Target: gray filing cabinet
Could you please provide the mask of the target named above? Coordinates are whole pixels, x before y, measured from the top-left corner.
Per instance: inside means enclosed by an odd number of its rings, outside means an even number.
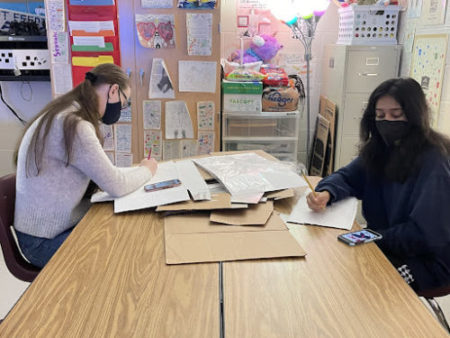
[[[322,81],[321,94],[336,103],[338,110],[336,128],[335,159],[334,169],[336,170],[347,164],[357,155],[359,140],[359,127],[361,118],[371,92],[383,81],[398,76],[401,45],[377,46],[327,45],[325,49],[322,71]]]

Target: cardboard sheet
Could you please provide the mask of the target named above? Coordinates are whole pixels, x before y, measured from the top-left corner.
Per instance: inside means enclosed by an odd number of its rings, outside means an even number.
[[[290,188],[288,189],[272,192],[266,193],[264,196],[265,198],[270,199],[277,200],[294,197],[295,193],[293,189]]]
[[[261,203],[254,205],[250,205],[247,209],[235,210],[224,210],[216,211],[212,212],[210,216],[210,220],[217,223],[233,225],[262,225],[266,224],[269,218],[273,211],[273,201],[269,201],[265,203]]]
[[[261,227],[253,227],[218,225],[211,226],[208,214],[201,214],[169,216],[165,218],[165,247],[167,264],[179,264],[205,262],[214,262],[281,257],[304,257],[306,253],[286,228],[278,213],[274,212],[266,225]]]
[[[211,200],[199,201],[195,202],[191,200],[179,203],[168,205],[158,206],[156,210],[157,212],[164,211],[194,210],[206,210],[223,209],[227,209],[232,208],[231,200],[231,196],[226,193],[221,193],[219,194],[214,194],[211,196]]]

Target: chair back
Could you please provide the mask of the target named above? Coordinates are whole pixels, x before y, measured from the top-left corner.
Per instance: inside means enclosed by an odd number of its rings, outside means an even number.
[[[0,177],[0,242],[4,257],[5,262],[8,269],[15,277],[23,281],[32,282],[40,271],[40,268],[36,267],[25,260],[22,255],[19,249],[12,232],[12,228],[14,220],[15,196],[15,184],[16,178],[15,174],[12,174]]]
[[[429,298],[442,297],[448,295],[450,295],[450,285],[446,286],[433,289],[421,291],[417,292],[418,295],[429,299]]]

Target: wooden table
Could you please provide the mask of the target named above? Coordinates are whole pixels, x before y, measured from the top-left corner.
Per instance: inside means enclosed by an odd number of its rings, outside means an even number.
[[[114,215],[111,203],[94,205],[86,216],[24,294],[0,326],[0,337],[220,337],[219,263],[166,266],[164,262],[163,223],[161,216],[149,211],[136,212]],[[318,227],[294,225],[292,232],[307,252],[306,258],[279,259],[223,263],[224,321],[224,337],[401,337],[447,337],[442,328],[373,243],[351,248],[335,239],[342,230]],[[280,202],[278,208],[286,211],[287,202]]]

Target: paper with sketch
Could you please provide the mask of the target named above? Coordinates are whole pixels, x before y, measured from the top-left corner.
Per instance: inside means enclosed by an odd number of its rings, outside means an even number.
[[[285,164],[279,161],[272,161],[264,158],[254,153],[239,154],[220,156],[213,156],[192,160],[220,181],[225,186],[232,196],[256,196],[265,192],[297,187],[307,186],[306,182],[299,175],[294,172]]]
[[[52,64],[53,82],[52,80],[53,88],[55,95],[60,95],[64,94],[68,92],[72,89],[72,72],[70,64],[58,63]]]
[[[192,56],[196,55],[201,56],[208,56],[212,55],[212,13],[187,13],[186,16],[187,40],[188,55]]]
[[[183,158],[195,156],[197,155],[197,140],[191,140],[187,139],[185,140],[181,140],[180,146],[181,148],[181,158]]]
[[[186,105],[185,101],[168,101],[165,105],[165,139],[177,139],[194,138],[192,123],[188,109]]]
[[[114,125],[115,133],[115,142],[116,146],[115,147],[116,151],[121,152],[126,152],[130,153],[131,151],[132,128],[131,124],[116,124]]]
[[[101,124],[101,130],[104,138],[103,149],[106,151],[114,151],[114,145],[113,126],[111,125]]]
[[[211,200],[211,195],[207,185],[205,181],[202,177],[194,163],[190,160],[184,160],[175,162],[179,176],[179,178],[189,191],[192,197],[195,201],[200,200]]]
[[[180,144],[181,146],[181,140],[163,140],[163,160],[165,161],[175,159],[180,159],[181,157],[181,149]]]
[[[213,101],[199,101],[201,102],[197,102],[197,111],[198,129],[201,130],[214,130],[214,122],[215,106]]]
[[[44,2],[46,2],[47,8],[47,14],[46,12],[48,26],[51,31],[61,32],[65,30],[65,0],[48,0]]]
[[[141,0],[141,7],[144,8],[172,8],[173,6],[173,0]]]
[[[163,157],[161,156],[162,142],[162,134],[161,130],[144,130],[144,157],[147,158],[149,153],[150,149],[152,150],[151,155],[152,158],[154,158],[159,161]]]
[[[357,208],[357,199],[352,197],[340,201],[326,207],[323,211],[319,212],[312,211],[307,204],[306,198],[307,194],[311,192],[311,190],[307,189],[304,195],[300,197],[287,220],[289,222],[294,223],[318,225],[328,227],[338,228],[347,230],[351,229],[355,219]]]
[[[199,92],[216,93],[216,78],[217,62],[201,61],[179,61],[179,92]]]
[[[214,151],[214,143],[215,133],[210,131],[199,131],[198,134],[198,154],[208,154]]]
[[[133,163],[133,154],[127,153],[120,153],[116,152],[115,155],[115,163],[117,167],[131,167]]]
[[[168,14],[161,15],[151,14],[136,14],[136,25],[139,41],[142,47],[158,49],[171,48],[175,48],[175,36],[174,15]]]
[[[163,59],[159,58],[153,58],[152,65],[149,87],[149,99],[162,98],[175,98],[175,95],[171,79],[167,68]]]
[[[161,101],[159,100],[144,100],[143,103],[143,113],[144,129],[161,129]]]
[[[183,201],[190,200],[190,198],[186,187],[183,183],[179,186],[158,191],[146,192],[143,187],[143,186],[135,191],[125,196],[115,199],[114,206],[114,212],[118,213],[127,211],[143,209]],[[174,162],[167,162],[165,163],[160,163],[154,177],[149,181],[146,184],[156,183],[172,179],[176,179],[179,178],[176,166]]]

